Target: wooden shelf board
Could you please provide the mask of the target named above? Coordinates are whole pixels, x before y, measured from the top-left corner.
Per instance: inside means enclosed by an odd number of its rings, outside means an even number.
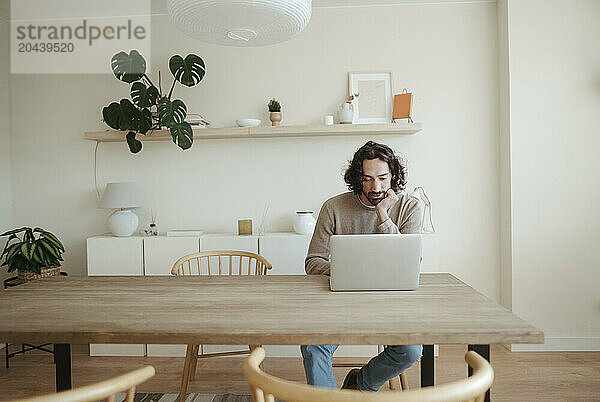
[[[411,123],[402,122],[398,123],[374,124],[350,124],[287,126],[230,127],[220,128],[198,128],[193,130],[195,139],[260,138],[287,138],[317,136],[379,135],[407,135],[416,133],[422,129],[422,123]],[[98,132],[85,132],[85,139],[101,142],[121,142],[125,141],[126,132],[122,131],[107,130]],[[168,130],[155,130],[143,135],[139,134],[135,137],[142,141],[171,141],[171,136]]]

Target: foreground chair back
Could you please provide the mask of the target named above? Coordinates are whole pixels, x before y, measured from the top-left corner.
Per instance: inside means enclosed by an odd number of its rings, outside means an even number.
[[[212,251],[190,254],[182,257],[174,263],[171,274],[177,276],[195,276],[202,275],[237,276],[266,275],[268,270],[272,269],[272,265],[262,256],[251,252],[222,250],[224,251]],[[198,359],[249,354],[257,345],[247,345],[249,349],[216,353],[204,353],[203,346],[196,344],[188,344],[182,375],[179,400],[184,401],[189,381],[195,377]]]
[[[115,395],[122,392],[126,392],[126,402],[133,402],[136,386],[146,381],[155,375],[155,370],[153,366],[146,366],[120,376],[94,384],[62,392],[24,399],[16,400],[11,402],[88,402],[103,400],[110,402],[115,402]]]
[[[296,383],[281,379],[265,373],[259,367],[265,357],[265,350],[257,347],[244,362],[244,374],[250,384],[255,402],[273,402],[275,397],[281,400],[299,402],[414,402],[421,402],[484,401],[485,392],[489,389],[493,381],[494,375],[492,367],[483,357],[472,351],[466,353],[465,360],[469,366],[473,368],[473,375],[462,380],[435,386],[406,391],[396,391],[375,393],[371,392],[361,392],[346,390],[334,390]]]

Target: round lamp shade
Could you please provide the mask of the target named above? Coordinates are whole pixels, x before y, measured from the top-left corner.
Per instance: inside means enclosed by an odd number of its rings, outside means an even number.
[[[285,41],[302,31],[307,25],[311,17],[311,0],[167,0],[167,10],[177,28],[194,38],[214,44],[234,46],[260,46],[269,45]]]

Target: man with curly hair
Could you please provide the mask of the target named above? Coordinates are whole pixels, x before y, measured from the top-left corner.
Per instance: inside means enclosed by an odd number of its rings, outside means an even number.
[[[375,234],[420,233],[422,212],[419,202],[400,191],[406,187],[407,169],[389,147],[369,140],[367,143],[357,150],[344,175],[344,179],[350,191],[328,199],[321,208],[305,262],[306,273],[310,275],[330,275],[329,246],[330,236],[349,234]],[[422,352],[422,345],[393,345],[387,347],[360,369],[353,369],[346,376],[342,388],[366,391],[376,391],[390,379],[399,375],[421,358]],[[302,345],[301,349],[307,382],[312,385],[331,388],[337,388],[334,377],[331,358],[338,345]]]

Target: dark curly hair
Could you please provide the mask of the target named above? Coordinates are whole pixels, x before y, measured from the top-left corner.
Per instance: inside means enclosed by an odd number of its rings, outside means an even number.
[[[392,149],[384,144],[377,143],[373,141],[369,141],[357,150],[345,173],[344,178],[349,190],[358,196],[362,191],[363,160],[380,159],[388,163],[392,176],[391,181],[391,188],[397,193],[405,188],[407,181],[407,168],[394,153]]]

